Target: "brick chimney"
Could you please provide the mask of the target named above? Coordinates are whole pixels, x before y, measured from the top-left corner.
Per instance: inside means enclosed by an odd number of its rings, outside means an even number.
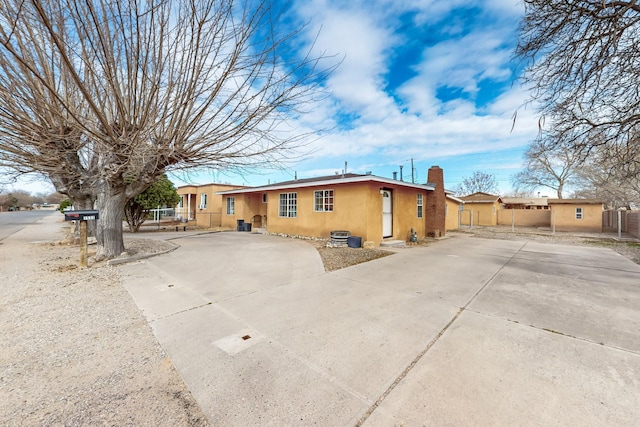
[[[446,198],[444,186],[444,177],[443,170],[438,166],[432,166],[428,171],[428,184],[433,185],[435,189],[427,195],[425,221],[426,221],[425,228],[426,235],[430,237],[440,237],[445,235],[446,227]]]

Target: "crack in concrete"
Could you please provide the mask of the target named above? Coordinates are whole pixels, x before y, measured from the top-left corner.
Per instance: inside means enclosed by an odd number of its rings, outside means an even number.
[[[467,308],[478,296],[494,279],[523,249],[527,243],[526,241],[479,289],[456,313],[448,323],[444,327],[428,344],[425,349],[420,352],[394,381],[378,398],[358,420],[354,426],[358,427],[362,426],[366,421],[380,405],[384,400],[410,372],[424,356],[437,342]]]

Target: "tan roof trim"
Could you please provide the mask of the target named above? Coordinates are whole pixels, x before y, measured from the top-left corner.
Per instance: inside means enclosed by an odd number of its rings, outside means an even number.
[[[550,205],[553,204],[604,204],[604,201],[597,199],[549,199],[547,203]]]

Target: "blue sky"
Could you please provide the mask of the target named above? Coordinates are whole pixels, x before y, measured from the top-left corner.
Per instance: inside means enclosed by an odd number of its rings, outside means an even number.
[[[314,53],[342,57],[342,63],[325,84],[330,95],[294,123],[299,130],[334,129],[308,146],[313,153],[284,170],[264,171],[243,175],[203,173],[190,176],[190,183],[226,182],[247,185],[262,185],[297,178],[305,178],[342,172],[346,160],[349,172],[362,173],[370,171],[376,175],[388,177],[402,165],[404,180],[411,180],[411,158],[414,162],[416,182],[425,182],[428,168],[436,164],[444,169],[446,187],[452,190],[465,178],[477,170],[494,174],[503,195],[511,190],[511,176],[521,169],[523,152],[538,132],[537,114],[530,108],[522,108],[529,95],[519,84],[517,64],[513,60],[519,21],[524,8],[519,0],[367,0],[292,0],[289,11],[292,23],[308,23],[300,38],[309,48],[315,40]],[[182,185],[186,182],[172,176],[175,185]],[[517,109],[518,118],[513,129],[512,116]]]
[[[389,177],[403,165],[404,180],[411,180],[411,158],[415,164],[416,182],[426,182],[426,171],[432,164],[444,168],[446,187],[452,189],[477,170],[494,174],[503,194],[511,190],[511,176],[520,170],[525,147],[538,132],[536,111],[520,107],[527,101],[527,93],[518,82],[518,70],[513,55],[523,5],[518,0],[412,0],[369,1],[301,0],[292,2],[291,13],[294,21],[309,22],[303,35],[308,46],[319,32],[314,52],[345,58],[326,84],[331,94],[296,124],[302,129],[335,129],[311,145],[314,153],[284,171],[259,173],[241,176],[204,174],[191,178],[197,183],[220,181],[249,185],[260,185],[286,180],[324,175],[342,171],[346,160],[349,172],[362,173],[369,171],[376,175]],[[519,117],[513,129],[512,116],[517,109]]]

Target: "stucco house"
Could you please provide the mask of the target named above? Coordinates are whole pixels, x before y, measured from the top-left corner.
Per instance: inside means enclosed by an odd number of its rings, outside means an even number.
[[[602,232],[603,224],[602,220],[604,208],[604,201],[595,199],[549,199],[548,202],[551,212],[551,226],[557,231],[567,231]]]
[[[460,223],[461,217],[460,213],[464,207],[464,201],[454,196],[450,193],[446,193],[446,231],[458,230],[460,227]]]
[[[176,217],[192,222],[198,227],[212,228],[221,226],[222,211],[223,209],[222,200],[222,196],[216,193],[221,191],[245,187],[227,184],[212,184],[194,185],[189,185],[178,187],[177,192],[180,197],[180,201],[176,209]]]
[[[236,189],[217,192],[222,196],[222,226],[234,228],[240,220],[251,223],[253,227],[261,227],[272,233],[329,238],[332,231],[342,230],[349,231],[351,235],[361,237],[363,242],[370,241],[377,246],[385,239],[408,240],[412,229],[419,239],[428,236],[438,237],[445,235],[446,200],[442,168],[436,166],[429,168],[427,184],[418,184],[367,174],[345,174],[306,179],[301,179],[258,187]]]
[[[502,200],[499,196],[481,192],[477,192],[460,198],[464,203],[464,209],[461,213],[461,225],[470,225],[493,226],[497,225],[497,213],[501,206]]]

